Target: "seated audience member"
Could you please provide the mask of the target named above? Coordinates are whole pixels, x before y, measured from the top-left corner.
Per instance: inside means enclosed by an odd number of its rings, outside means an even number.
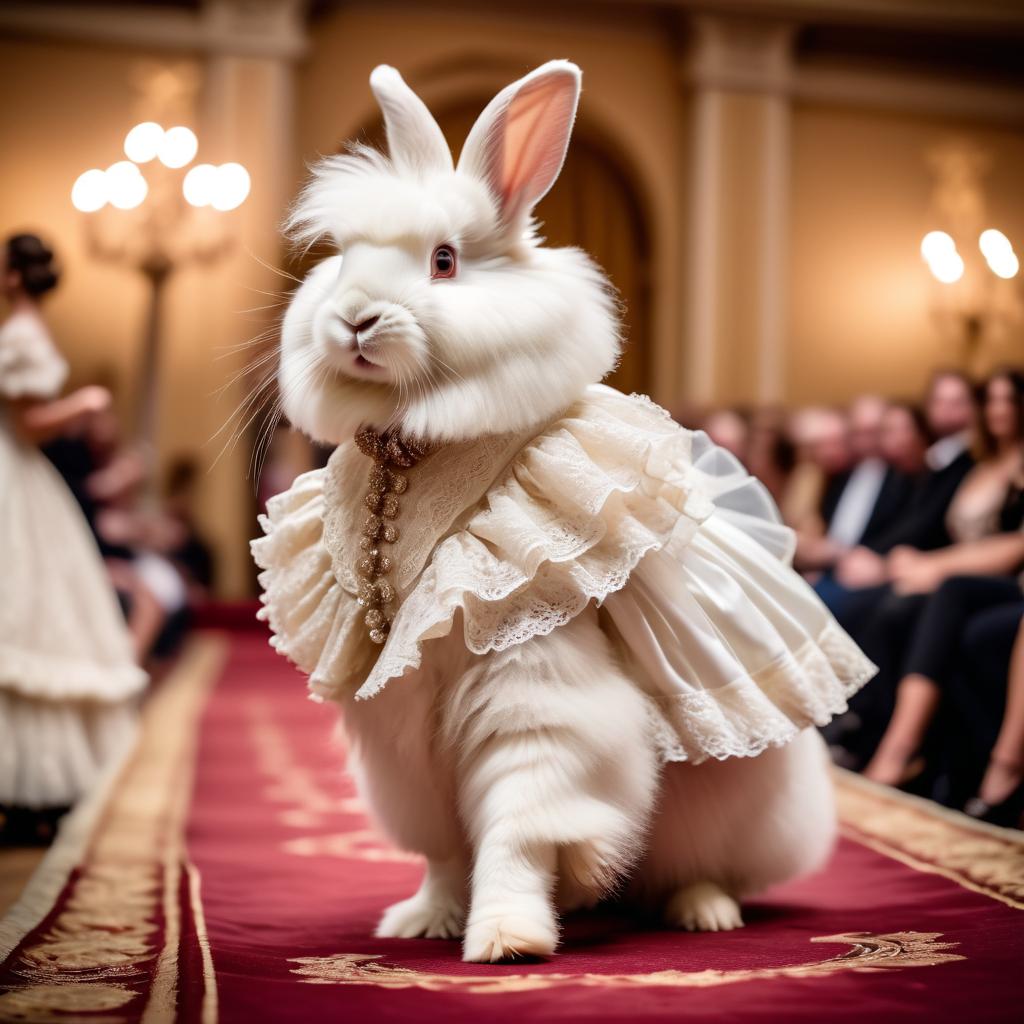
[[[846,418],[840,411],[822,408],[810,408],[798,411],[791,417],[789,432],[796,449],[796,464],[788,479],[780,504],[780,511],[785,522],[800,534],[816,537],[823,536],[825,526],[821,512],[824,499],[831,482],[849,470],[852,460]]]
[[[121,462],[116,461],[89,479],[92,492],[104,500],[98,519],[98,531],[107,543],[115,544],[128,553],[127,557],[113,557],[108,561],[113,578],[126,595],[129,608],[129,626],[141,656],[160,660],[174,653],[186,633],[194,606],[205,600],[212,577],[213,566],[208,546],[202,541],[192,522],[192,493],[197,474],[196,466],[185,458],[171,465],[163,506],[152,507],[140,501],[138,489],[141,480],[132,473],[127,458]]]
[[[877,679],[850,704],[862,717],[856,747],[861,756],[870,752],[889,716],[897,679],[906,674],[925,674],[913,666],[933,663],[928,652],[950,642],[949,636],[936,636],[936,617],[954,618],[952,613],[924,615],[933,603],[943,607],[951,600],[950,591],[963,584],[941,586],[953,577],[985,576],[970,588],[970,600],[984,607],[989,598],[982,596],[992,590],[991,600],[1002,603],[1008,584],[1011,596],[1020,594],[1015,580],[998,579],[1016,572],[1024,561],[1024,520],[1022,444],[1024,437],[1024,377],[1012,371],[999,371],[990,378],[984,389],[984,407],[979,429],[978,460],[950,502],[947,525],[957,543],[927,552],[899,546],[885,559],[889,583],[857,594],[864,607],[854,635],[880,669]],[[907,765],[900,763],[904,744],[883,742],[871,766],[871,776],[881,781],[899,781]],[[947,634],[952,626],[947,621],[941,628]]]
[[[805,571],[831,569],[846,552],[860,544],[867,544],[891,525],[903,507],[909,483],[907,475],[885,460],[882,451],[882,426],[888,408],[884,400],[876,396],[866,395],[856,399],[849,410],[849,450],[853,461],[850,469],[835,476],[826,488],[821,502],[821,515],[825,533],[819,534],[805,530],[798,535],[796,566]]]
[[[957,686],[951,690],[950,696],[954,709],[966,726],[969,749],[984,751],[987,758],[981,781],[974,795],[966,803],[963,810],[971,816],[998,825],[1021,827],[1024,810],[1024,603],[1017,605],[1017,624],[1008,673],[999,671],[1002,666],[998,642],[1005,634],[1005,628],[993,644],[985,634],[974,638],[975,651],[968,650],[966,664],[976,666],[973,673],[960,672]],[[1012,623],[1014,617],[1011,611],[1004,619]]]
[[[976,795],[988,808],[972,807],[980,817],[1003,805],[1020,781],[1021,692],[1007,708],[1006,736],[997,741],[1006,695],[1010,654],[1024,610],[1024,595],[1018,578],[994,576],[956,576],[946,580],[928,599],[917,623],[905,662],[906,672],[897,689],[893,715],[865,773],[870,779],[892,785],[916,784],[923,792],[945,796],[945,801],[959,807],[976,788],[984,772],[988,777]],[[1019,528],[1013,535],[1020,561],[1024,561],[1024,535]],[[945,794],[935,792],[944,771],[954,777],[945,779]]]
[[[880,454],[889,467],[904,478],[904,502],[908,485],[927,470],[926,456],[929,445],[929,431],[926,417],[919,407],[911,403],[895,402],[888,405],[882,420],[880,432]]]
[[[705,417],[702,428],[714,443],[724,448],[735,456],[742,464],[747,465],[748,455],[749,427],[747,417],[738,409],[723,409],[711,413]]]
[[[796,450],[786,431],[786,417],[784,411],[777,407],[765,407],[754,412],[751,418],[749,437],[747,469],[765,485],[777,504],[781,505],[796,463]]]
[[[822,598],[847,629],[856,635],[866,613],[873,608],[879,597],[877,588],[886,586],[889,578],[888,554],[899,546],[910,547],[923,551],[943,547],[951,542],[946,516],[953,496],[974,464],[969,446],[975,411],[973,388],[965,376],[955,371],[936,372],[930,383],[925,404],[926,416],[933,441],[926,454],[926,470],[910,483],[903,511],[885,528],[841,557],[836,564],[833,579],[828,587],[820,591]]]

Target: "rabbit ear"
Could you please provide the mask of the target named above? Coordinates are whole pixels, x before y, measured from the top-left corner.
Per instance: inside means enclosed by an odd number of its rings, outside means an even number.
[[[467,139],[458,164],[458,170],[484,180],[497,200],[503,222],[510,225],[525,217],[554,184],[563,164],[577,108],[581,78],[580,69],[570,61],[556,60],[545,64],[503,90],[489,103],[474,125]]]
[[[423,173],[453,171],[453,162],[450,150],[440,128],[424,103],[405,82],[397,70],[387,65],[378,65],[370,75],[370,85],[384,116],[391,160],[399,170],[418,175]]]

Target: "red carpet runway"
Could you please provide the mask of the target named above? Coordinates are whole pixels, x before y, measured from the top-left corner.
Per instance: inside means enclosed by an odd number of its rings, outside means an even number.
[[[608,912],[569,919],[562,951],[549,962],[486,967],[461,963],[458,943],[374,939],[372,927],[384,906],[413,892],[421,871],[417,861],[391,850],[370,831],[331,741],[332,711],[304,699],[304,681],[269,650],[264,635],[253,630],[201,635],[147,705],[141,744],[101,792],[71,818],[20,902],[0,925],[0,1021],[144,1022],[497,1021],[972,1021],[1020,1021],[1024,994],[1024,854],[1021,834],[975,826],[966,820],[843,775],[838,778],[845,835],[827,871],[770,893],[745,909],[748,926],[740,932],[696,935],[662,931]]]

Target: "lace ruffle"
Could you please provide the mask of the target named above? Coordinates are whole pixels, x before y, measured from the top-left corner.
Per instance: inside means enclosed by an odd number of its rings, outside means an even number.
[[[877,670],[845,632],[831,624],[817,636],[760,671],[741,678],[719,689],[660,695],[652,699],[655,741],[663,761],[699,763],[705,760],[756,756],[770,747],[779,747],[791,742],[804,727],[824,725],[847,708],[848,699],[873,677]]]
[[[449,634],[457,612],[461,612],[466,648],[477,654],[504,649],[535,636],[546,635],[578,615],[591,600],[598,602],[625,586],[634,567],[649,552],[668,543],[683,545],[723,499],[744,511],[736,512],[764,524],[759,540],[778,555],[791,550],[790,531],[778,524],[778,515],[762,487],[703,436],[679,428],[661,408],[646,400],[624,396],[608,388],[594,387],[581,403],[522,448],[464,528],[437,545],[430,563],[394,618],[391,636],[356,697],[369,698],[392,679],[420,665],[422,643]],[[694,448],[704,467],[694,462]]]
[[[259,518],[265,535],[250,542],[252,554],[260,570],[261,608],[257,616],[268,623],[272,631],[271,645],[310,676],[310,687],[315,696],[328,696],[357,677],[368,656],[363,639],[360,609],[353,596],[340,585],[333,570],[331,556],[323,542],[325,469],[300,475],[289,490],[268,500],[267,514]]]
[[[54,653],[26,649],[0,641],[0,689],[45,701],[92,699],[100,704],[112,704],[141,693],[148,682],[148,675],[144,670],[128,662],[105,664],[92,660],[87,661]]]

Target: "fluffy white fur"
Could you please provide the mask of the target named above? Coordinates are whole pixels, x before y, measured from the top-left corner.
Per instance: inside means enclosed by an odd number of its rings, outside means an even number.
[[[741,924],[738,901],[764,886],[818,866],[828,851],[835,827],[821,744],[814,733],[755,759],[658,768],[646,698],[617,664],[593,607],[550,635],[481,657],[467,652],[459,630],[432,643],[423,667],[368,701],[347,701],[344,716],[356,781],[382,826],[401,847],[425,854],[429,864],[420,891],[383,914],[379,936],[464,936],[464,957],[479,962],[554,951],[560,934],[556,910],[590,905],[609,892],[662,909],[670,926],[724,930]],[[613,366],[620,346],[612,293],[600,270],[578,249],[543,249],[532,227],[529,212],[555,179],[565,154],[579,90],[579,71],[567,62],[551,62],[500,93],[480,117],[456,170],[426,109],[391,68],[377,69],[371,81],[385,112],[391,157],[363,149],[324,162],[293,215],[292,228],[302,237],[332,239],[340,251],[317,266],[296,294],[284,324],[280,378],[284,406],[293,423],[321,441],[342,442],[364,422],[440,442],[544,424]],[[431,280],[430,256],[439,243],[456,247],[459,267],[453,280]]]
[[[388,117],[390,158],[363,147],[322,162],[289,220],[292,232],[300,241],[330,240],[342,253],[321,263],[297,291],[282,331],[280,378],[284,411],[293,424],[319,440],[333,444],[350,438],[357,426],[398,427],[407,435],[434,441],[464,440],[487,433],[524,429],[550,419],[614,367],[620,348],[615,296],[604,274],[582,250],[542,248],[528,215],[558,173],[571,126],[562,96],[558,130],[542,159],[513,161],[497,129],[504,107],[491,105],[481,118],[477,144],[467,143],[457,170],[439,156],[425,124],[412,118],[420,133],[412,140],[394,133],[396,119]],[[456,247],[459,271],[453,280],[431,280],[429,269],[432,252],[441,243]],[[555,61],[544,75],[534,72],[533,88],[551,76],[571,81],[574,111],[577,70]],[[505,183],[487,177],[501,155],[516,169]],[[400,105],[397,72],[387,68],[390,106]],[[378,316],[371,330],[354,335],[350,327]],[[521,168],[536,165],[537,175],[523,178]],[[410,104],[420,102],[403,84]]]

